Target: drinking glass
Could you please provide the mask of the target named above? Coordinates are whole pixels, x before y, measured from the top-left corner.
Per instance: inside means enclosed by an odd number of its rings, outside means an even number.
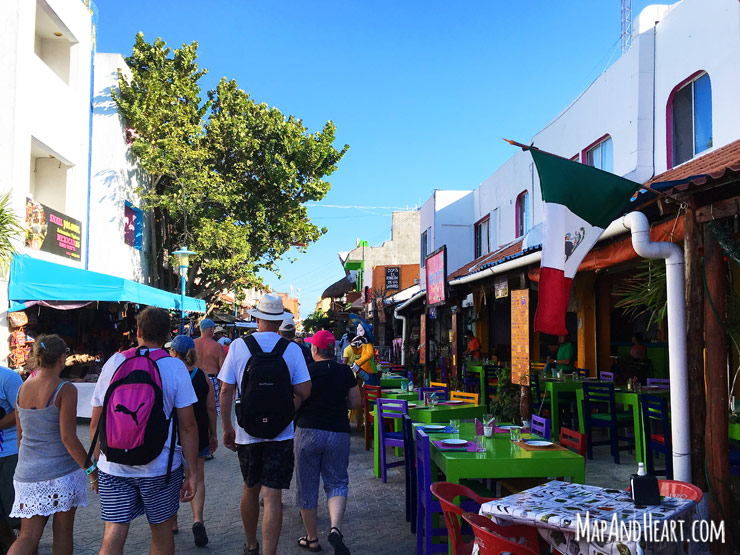
[[[460,427],[460,419],[451,419],[450,422],[451,433],[455,433],[455,434],[459,433]]]
[[[475,439],[476,447],[476,451],[479,452],[486,452],[486,437],[483,435],[476,435],[476,441]]]
[[[517,426],[512,426],[510,429],[510,438],[512,442],[517,442],[521,440],[521,427]]]
[[[491,425],[495,424],[495,416],[492,414],[487,413],[483,415],[483,422],[484,426],[487,425]]]
[[[488,425],[484,425],[484,436],[487,438],[491,438],[493,435],[493,426],[489,424]]]

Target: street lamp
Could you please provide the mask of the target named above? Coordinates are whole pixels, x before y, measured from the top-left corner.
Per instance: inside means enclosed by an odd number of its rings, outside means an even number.
[[[188,246],[183,246],[178,250],[174,251],[172,254],[178,258],[180,270],[181,284],[181,320],[180,333],[184,335],[185,305],[185,297],[187,277],[187,271],[189,267],[189,259],[190,255],[197,254],[186,247]]]

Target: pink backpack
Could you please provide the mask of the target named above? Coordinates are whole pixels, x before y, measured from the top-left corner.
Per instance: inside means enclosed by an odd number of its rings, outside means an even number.
[[[102,414],[88,456],[88,465],[99,436],[101,449],[109,462],[125,465],[145,465],[154,460],[162,451],[169,435],[170,421],[174,420],[174,427],[170,449],[167,475],[169,479],[174,452],[176,429],[176,414],[174,410],[169,420],[164,411],[162,383],[160,372],[156,362],[169,356],[166,351],[160,349],[152,352],[145,348],[134,348],[123,352],[125,359],[114,372],[106,392],[102,408]]]

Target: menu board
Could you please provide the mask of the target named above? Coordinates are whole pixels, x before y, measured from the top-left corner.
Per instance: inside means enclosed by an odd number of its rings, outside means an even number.
[[[529,345],[529,290],[511,290],[511,383],[529,386],[529,381],[530,358]]]
[[[81,222],[31,199],[27,197],[26,210],[26,246],[35,250],[39,250],[76,260],[81,260]]]
[[[396,290],[400,288],[400,267],[385,267],[385,290]]]
[[[426,292],[427,306],[434,306],[444,304],[446,300],[446,249],[444,246],[427,257],[425,265],[426,271]]]

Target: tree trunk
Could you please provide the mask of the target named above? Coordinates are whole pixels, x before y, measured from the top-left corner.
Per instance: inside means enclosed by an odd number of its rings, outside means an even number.
[[[706,291],[704,306],[706,357],[706,381],[708,402],[705,433],[708,481],[712,493],[709,503],[711,520],[718,524],[724,520],[726,526],[730,526],[732,510],[729,485],[730,475],[728,452],[728,399],[727,376],[727,346],[724,325],[726,321],[726,298],[727,270],[720,247],[706,225],[704,231],[704,244]],[[712,542],[710,551],[714,554],[731,554],[731,537],[729,543]]]
[[[686,287],[687,353],[689,405],[690,409],[691,469],[693,483],[706,492],[707,488],[706,476],[704,470],[705,452],[706,394],[704,383],[704,296],[701,257],[700,252],[704,241],[693,210],[688,209],[684,217],[684,250]]]

